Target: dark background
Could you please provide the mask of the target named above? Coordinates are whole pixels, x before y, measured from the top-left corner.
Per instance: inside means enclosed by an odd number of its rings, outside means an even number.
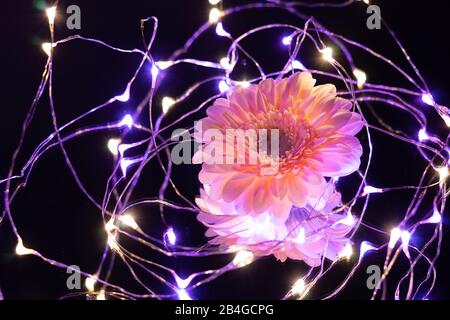
[[[12,208],[15,221],[26,244],[53,259],[80,266],[82,270],[93,273],[98,265],[105,238],[99,213],[77,189],[57,150],[44,156],[36,167],[26,190],[20,194]],[[49,40],[47,20],[40,1],[6,1],[0,10],[1,67],[0,177],[5,177],[13,151],[18,141],[21,125],[37,88],[47,58],[39,45]],[[207,18],[210,6],[207,0],[147,1],[74,1],[61,1],[56,26],[56,39],[79,33],[65,29],[65,20],[60,16],[68,5],[78,4],[82,11],[82,35],[99,39],[122,48],[142,47],[139,29],[139,19],[152,15],[159,17],[160,29],[152,53],[156,59],[164,59],[182,44]],[[75,41],[55,50],[54,80],[55,100],[59,124],[64,123],[115,95],[120,94],[137,66],[140,57],[115,53],[91,44]],[[449,64],[447,1],[414,2],[406,0],[388,1],[374,1],[382,10],[382,15],[394,29],[429,84],[436,100],[443,105],[449,105]],[[34,257],[17,257],[14,253],[16,241],[7,222],[0,225],[0,286],[6,299],[54,299],[68,293],[66,286],[66,272],[47,265]],[[301,262],[278,263],[272,258],[264,258],[250,267],[227,274],[216,281],[190,294],[198,299],[213,298],[279,299],[306,268]],[[415,184],[425,164],[414,148],[375,135],[376,149],[374,167],[368,180],[375,185],[387,186]],[[88,190],[100,202],[106,181],[114,161],[105,146],[110,137],[117,136],[119,132],[112,131],[79,139],[67,145],[69,154]],[[345,9],[305,10],[315,14],[324,25],[337,32],[366,44],[406,67],[399,51],[384,31],[368,31],[365,25],[367,16],[362,2]],[[398,215],[410,199],[411,193],[399,192],[374,199],[368,210],[368,222],[386,230],[398,223]],[[115,104],[79,125],[86,125],[120,119],[138,103],[147,89],[149,73],[140,75],[133,89],[130,101],[124,104]],[[203,229],[191,214],[169,211],[165,218],[177,231],[180,243],[187,245],[204,244]],[[21,167],[36,145],[52,131],[48,102],[44,94],[19,162]],[[155,102],[165,95],[177,96],[191,83],[210,74],[202,69],[179,67],[176,74],[167,76],[157,94]],[[431,299],[446,299],[450,298],[448,269],[450,265],[447,221],[444,217],[444,242],[441,256],[437,263],[438,279]],[[285,49],[272,41],[280,41],[283,31],[267,34],[267,39],[253,43],[251,49],[271,71],[280,68],[273,56],[285,54]],[[236,35],[252,26],[260,25],[269,20],[296,22],[279,11],[248,14],[232,23],[225,23],[229,32]],[[229,256],[200,261],[187,259],[165,261],[182,275],[209,267],[219,267],[229,261]],[[197,166],[175,167],[174,178],[190,200],[198,193]],[[134,199],[154,196],[159,187],[162,176],[157,167],[150,167],[143,177]],[[161,237],[162,230],[157,207],[145,207],[136,219],[148,233]],[[208,42],[208,37],[192,49],[191,57],[218,59],[224,55],[225,43]],[[342,293],[341,298],[366,299],[371,295],[365,286],[366,276],[363,270],[356,275],[352,285]],[[375,68],[371,61],[365,61],[363,65],[371,81],[390,84],[393,80],[381,69]],[[405,114],[384,114],[391,122],[414,135],[418,128]],[[119,262],[112,277],[113,281],[131,289],[137,288]],[[175,119],[198,102],[199,96],[171,114],[169,120]],[[430,132],[442,133],[442,122],[431,122]],[[128,244],[149,258],[161,258],[140,247]],[[359,238],[377,241],[377,236],[359,234]],[[323,288],[334,285],[337,276],[324,283]],[[225,6],[249,2],[225,0]],[[376,258],[369,258],[367,264],[382,263]],[[147,277],[148,285],[159,286],[156,281]],[[167,198],[180,202],[170,191]],[[346,268],[337,269],[337,275],[343,275]],[[313,292],[313,297],[320,297],[324,292]],[[420,234],[411,241],[421,242]],[[352,183],[343,181],[343,189]],[[130,141],[139,137],[131,136]]]

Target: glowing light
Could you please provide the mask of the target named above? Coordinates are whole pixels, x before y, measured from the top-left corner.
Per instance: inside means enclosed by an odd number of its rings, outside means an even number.
[[[107,242],[109,247],[113,250],[118,251],[119,247],[116,238],[117,235],[115,234],[108,234],[108,238]]]
[[[353,73],[357,81],[357,87],[361,89],[363,88],[367,80],[367,76],[365,72],[359,69],[355,68],[353,71]]]
[[[394,248],[397,242],[400,238],[402,234],[402,230],[396,227],[397,228],[392,229],[390,237],[390,241],[389,242],[388,247],[392,249],[393,248]]]
[[[366,241],[363,241],[360,246],[360,256],[359,260],[361,261],[361,260],[365,255],[367,252],[372,251],[376,249],[378,249]]]
[[[129,100],[130,96],[130,91],[129,87],[127,87],[123,94],[115,97],[116,100],[123,102],[127,102]]]
[[[43,43],[42,46],[43,51],[49,56],[51,55],[51,51],[52,45],[51,43]]]
[[[216,34],[219,36],[226,37],[230,37],[230,35],[224,28],[222,22],[218,22],[220,23],[217,23],[216,27],[215,31],[216,29]]]
[[[229,58],[228,57],[224,57],[220,59],[220,63],[224,69],[228,70],[232,70],[233,69],[233,65],[230,62]]]
[[[301,62],[297,60],[293,60],[292,63],[292,69],[297,70],[302,70],[304,71],[308,69],[301,63]]]
[[[51,7],[47,9],[46,8],[46,12],[49,22],[50,25],[53,25],[55,20],[56,14],[56,7],[54,6],[55,7]]]
[[[305,282],[303,278],[301,278],[297,280],[292,287],[291,292],[294,295],[299,295],[303,294],[304,291],[306,286],[305,287]]]
[[[212,8],[209,13],[209,23],[214,24],[218,22],[222,16],[223,14],[223,12],[216,8]]]
[[[345,246],[340,252],[338,257],[340,258],[344,258],[348,259],[352,256],[353,252],[353,248],[351,244],[351,243],[347,242]]]
[[[425,141],[429,139],[429,136],[424,128],[423,127],[420,131],[419,129],[418,138],[420,142],[421,142]]]
[[[120,165],[123,175],[126,176],[127,171],[130,166],[140,161],[139,159],[124,159],[126,158],[122,159]]]
[[[155,63],[156,67],[160,69],[158,70],[164,70],[168,68],[173,65],[173,62],[171,61],[159,61]]]
[[[242,250],[237,253],[232,263],[237,267],[240,268],[244,267],[250,264],[254,261],[254,256],[252,252],[246,250]]]
[[[292,37],[290,36],[286,36],[282,38],[282,41],[283,45],[288,46],[290,45],[292,41]]]
[[[406,247],[410,244],[409,243],[411,236],[410,232],[409,232],[405,230],[401,232],[401,236],[402,244],[405,248]]]
[[[134,218],[131,214],[125,214],[119,217],[119,221],[125,225],[135,230],[138,230],[139,228],[139,227]]]
[[[246,80],[237,82],[238,85],[244,88],[247,88],[251,86],[249,85],[251,85],[249,81],[244,81]]]
[[[221,80],[219,83],[219,91],[222,93],[224,93],[230,90],[230,88],[228,84],[227,84],[225,80]]]
[[[19,239],[15,250],[17,255],[21,256],[26,255],[34,254],[35,252],[34,250],[27,248],[23,245],[23,241],[20,239]]]
[[[106,297],[104,289],[103,291],[102,289],[96,297],[96,300],[106,300]]]
[[[179,289],[184,289],[188,287],[188,286],[191,282],[193,278],[193,275],[190,276],[185,279],[181,279],[178,275],[175,274],[175,278],[177,285]]]
[[[430,106],[434,106],[435,103],[434,100],[433,96],[429,93],[427,93],[422,95],[422,101],[426,104]]]
[[[442,221],[442,217],[438,210],[435,208],[433,211],[433,215],[429,218],[421,222],[423,224],[427,223],[436,224],[440,223]]]
[[[177,295],[178,293],[179,300],[192,300],[192,299],[187,292],[183,289],[179,290],[177,290]]]
[[[322,58],[327,61],[331,63],[334,62],[333,53],[333,49],[329,47],[327,47],[325,48],[320,50],[321,55],[322,53]]]
[[[363,194],[362,196],[366,196],[367,194],[378,193],[382,193],[383,191],[383,189],[374,187],[368,185],[364,187]]]
[[[175,103],[175,100],[172,98],[167,96],[162,99],[162,110],[165,115],[169,110]]]
[[[177,238],[175,233],[172,227],[168,228],[165,234],[165,238],[168,240],[171,245],[175,245],[176,244],[176,240]]]
[[[94,292],[95,290],[95,285],[97,281],[95,276],[91,276],[91,277],[86,278],[85,282],[85,286],[88,290],[90,292]]]
[[[449,171],[447,166],[443,166],[435,169],[439,174],[439,182],[441,186],[446,180],[449,175]]]
[[[128,115],[125,115],[123,119],[118,123],[119,127],[127,126],[128,128],[132,128],[132,127],[134,123],[133,119],[131,115],[127,114]]]
[[[151,69],[151,73],[153,80],[156,80],[159,73],[159,69],[157,65],[155,64],[153,65],[152,65]]]
[[[112,232],[116,227],[114,223],[114,218],[111,218],[105,225],[105,229],[107,232],[108,233]]]
[[[109,150],[113,155],[117,156],[118,154],[118,149],[121,142],[121,139],[117,138],[113,138],[108,140],[107,146]]]
[[[220,0],[209,0],[209,3],[212,5],[216,5],[222,1]]]
[[[351,213],[350,210],[348,210],[345,218],[339,220],[334,223],[333,225],[342,224],[348,226],[353,226],[355,223],[355,219]]]

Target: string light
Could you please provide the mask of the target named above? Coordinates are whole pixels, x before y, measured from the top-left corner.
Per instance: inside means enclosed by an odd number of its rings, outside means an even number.
[[[221,80],[219,83],[219,91],[222,93],[224,93],[230,90],[230,88],[228,84],[227,84],[225,80]]]
[[[426,93],[422,95],[422,101],[426,104],[430,106],[434,106],[435,102],[434,103],[434,99],[432,95],[428,93]]]
[[[347,242],[345,246],[341,251],[339,254],[339,258],[344,258],[348,260],[352,256],[353,252],[353,248],[351,244],[351,243]]]
[[[172,98],[167,96],[162,99],[162,110],[165,115],[169,110],[175,103],[175,100]]]
[[[430,138],[425,129],[423,127],[420,131],[419,129],[418,138],[420,142],[422,142],[428,140]]]
[[[225,30],[223,26],[222,22],[218,22],[216,26],[216,33],[218,36],[225,37],[231,37],[229,33],[226,31]]]
[[[131,214],[125,214],[119,217],[119,221],[125,225],[135,230],[139,230],[140,229],[134,218]]]
[[[211,9],[209,13],[209,22],[212,24],[214,24],[218,22],[222,16],[224,14],[220,10],[214,7],[214,8]]]
[[[132,127],[134,123],[133,119],[131,115],[127,114],[128,115],[125,115],[123,119],[119,122],[118,126],[120,127],[124,127],[125,126],[129,128],[133,128]]]
[[[233,69],[233,65],[230,62],[229,58],[228,57],[224,57],[220,59],[220,63],[224,69],[228,70],[232,70]]]
[[[290,36],[286,36],[282,38],[282,41],[283,45],[288,46],[290,45],[292,41],[292,37]]]
[[[325,48],[320,50],[321,55],[322,53],[322,58],[326,61],[332,63],[335,61],[333,57],[333,49],[331,47],[327,47]]]
[[[49,56],[51,55],[52,44],[50,43],[43,43],[42,46],[43,51]]]
[[[120,95],[115,97],[116,100],[123,102],[127,102],[129,100],[130,96],[130,89],[131,88],[127,87],[123,94]]]
[[[26,255],[30,255],[35,253],[35,251],[31,249],[25,247],[22,240],[20,239],[19,239],[15,250],[17,255],[21,256]]]
[[[292,287],[291,291],[293,295],[297,295],[298,296],[302,295],[306,287],[305,282],[303,278],[301,278],[297,280]]]
[[[177,295],[178,293],[179,300],[192,300],[192,299],[189,295],[184,289],[179,289],[181,290],[177,290]]]
[[[46,8],[46,12],[49,22],[50,25],[54,25],[55,18],[56,16],[56,9],[58,9],[54,6],[55,7],[51,7],[47,9]]]
[[[364,187],[363,195],[361,196],[365,196],[369,194],[376,193],[382,193],[383,191],[383,189],[374,187],[368,185]]]
[[[95,290],[95,285],[97,281],[95,276],[91,276],[91,277],[86,278],[85,282],[85,286],[88,290],[90,292],[94,292]]]
[[[238,268],[242,268],[250,264],[254,261],[254,256],[252,252],[245,250],[240,250],[236,255],[232,263],[235,266]]]
[[[107,146],[108,148],[111,153],[116,156],[118,155],[118,148],[121,142],[121,139],[117,138],[112,138],[108,140]]]
[[[402,234],[402,230],[397,227],[395,228],[393,228],[391,232],[390,239],[388,246],[390,249],[394,248],[396,244],[400,238]]]
[[[177,238],[175,233],[172,227],[171,227],[169,228],[168,228],[165,234],[165,237],[168,241],[170,245],[175,245],[176,243]]]
[[[216,5],[220,3],[222,1],[220,0],[208,0],[211,5]]]
[[[96,297],[96,300],[106,300],[106,297],[104,289],[103,291],[102,289]]]
[[[435,169],[439,174],[439,182],[442,187],[443,184],[446,180],[449,175],[449,171],[447,166],[443,166]]]
[[[355,68],[353,71],[353,73],[355,77],[357,80],[357,87],[360,89],[362,89],[364,86],[367,80],[367,76],[366,73],[359,69]]]

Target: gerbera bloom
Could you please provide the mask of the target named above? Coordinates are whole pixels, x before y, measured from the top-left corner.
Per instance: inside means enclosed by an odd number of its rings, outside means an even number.
[[[302,260],[312,267],[320,265],[323,257],[333,260],[339,257],[345,246],[350,243],[347,237],[353,227],[353,223],[347,219],[347,212],[332,212],[335,208],[341,206],[341,199],[340,194],[336,192],[333,183],[328,183],[323,196],[312,205],[308,205],[302,208],[293,207],[285,223],[273,220],[267,211],[257,216],[241,215],[231,209],[229,213],[222,212],[223,205],[212,199],[209,194],[210,188],[202,189],[200,197],[195,200],[202,212],[198,216],[198,220],[208,227],[206,235],[212,238],[210,243],[226,249],[232,246],[249,251],[258,256],[274,255],[277,259],[284,261],[288,258],[296,260]]]
[[[351,174],[359,168],[362,149],[359,141],[355,136],[364,125],[360,115],[352,111],[352,101],[336,96],[336,87],[330,84],[315,86],[315,79],[307,72],[301,72],[284,79],[275,80],[266,78],[257,85],[235,88],[227,99],[219,98],[207,110],[207,117],[200,121],[201,130],[194,135],[195,139],[204,145],[194,156],[194,163],[203,163],[199,178],[211,199],[219,203],[224,212],[255,217],[265,213],[273,220],[283,223],[287,220],[293,206],[302,208],[321,197],[327,184],[326,177],[339,177]],[[243,162],[236,161],[241,155],[236,150],[235,140],[212,139],[207,137],[212,131],[226,136],[230,129],[247,131],[252,129],[259,134],[262,129],[278,132],[278,153],[268,155],[268,149],[274,149],[269,141],[266,148],[258,148],[245,143],[245,159],[257,158],[257,162]],[[263,173],[268,166],[277,168],[275,172]],[[220,158],[228,161],[210,161]]]

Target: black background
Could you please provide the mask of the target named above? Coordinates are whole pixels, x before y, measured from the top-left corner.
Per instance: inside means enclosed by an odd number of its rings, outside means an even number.
[[[14,217],[25,244],[56,260],[78,265],[87,272],[95,272],[105,241],[101,218],[98,212],[77,189],[57,150],[43,157],[36,167],[26,191],[19,196],[13,208]],[[17,143],[21,125],[39,82],[46,58],[39,45],[49,38],[46,16],[36,1],[6,1],[0,10],[1,67],[0,178],[6,176],[11,156]],[[138,20],[151,15],[157,16],[160,21],[159,33],[152,52],[156,59],[164,59],[184,42],[208,16],[210,5],[206,0],[146,1],[74,1],[60,2],[60,14],[71,4],[80,5],[82,12],[82,35],[99,39],[122,48],[142,47]],[[115,53],[91,44],[76,41],[55,50],[54,80],[55,100],[59,124],[64,123],[122,91],[137,66],[139,57]],[[382,14],[400,38],[426,79],[439,103],[449,105],[449,82],[448,13],[445,1],[397,1],[375,1],[382,8]],[[6,299],[54,299],[68,293],[66,286],[66,272],[47,265],[34,257],[18,257],[13,253],[16,242],[6,221],[0,227],[0,286]],[[197,298],[236,298],[279,299],[306,267],[301,263],[290,261],[282,264],[271,258],[265,258],[250,267],[227,274],[211,284],[197,290],[191,295]],[[113,161],[105,146],[109,138],[119,133],[113,131],[80,139],[68,145],[69,154],[88,190],[97,200],[101,199]],[[399,50],[383,31],[368,31],[365,25],[367,16],[362,3],[357,3],[346,9],[306,11],[315,14],[323,24],[339,33],[367,44],[405,66]],[[380,138],[378,142],[379,153],[375,154],[375,166],[369,178],[374,185],[399,185],[418,182],[416,178],[424,164],[414,149]],[[400,192],[374,202],[369,209],[368,220],[371,224],[387,229],[395,224],[395,218],[410,198],[410,194]],[[204,242],[203,229],[191,214],[168,211],[166,219],[178,232],[179,241],[187,245],[199,245]],[[139,102],[148,85],[149,76],[144,74],[138,78],[129,103],[112,105],[107,110],[87,119],[84,125],[120,119]],[[51,132],[48,98],[43,97],[18,165],[22,166],[35,146]],[[166,95],[177,96],[192,82],[205,76],[205,70],[179,67],[178,74],[166,76],[155,101]],[[442,254],[437,264],[438,282],[430,298],[445,299],[450,298],[448,286],[449,248],[448,237],[445,233]],[[283,46],[269,42],[279,40],[283,33],[279,31],[252,45],[252,53],[257,52],[270,70],[279,67],[274,61],[274,54],[285,54]],[[175,169],[174,177],[191,200],[198,192],[199,185],[196,178],[199,167],[183,166]],[[229,256],[200,261],[196,260],[166,261],[182,275],[207,267],[218,267],[229,261]],[[248,15],[226,28],[233,34],[271,19],[281,19],[286,16],[276,12]],[[136,198],[154,196],[162,177],[157,167],[150,167],[138,188]],[[144,208],[137,220],[146,231],[159,237],[163,232],[156,207]],[[193,49],[192,55],[201,58],[219,59],[223,55],[226,45],[205,40]],[[356,277],[353,285],[343,291],[341,298],[366,299],[371,295],[365,286],[365,275],[363,270]],[[394,81],[368,61],[363,65],[372,80],[389,83]],[[137,288],[119,263],[112,280],[131,289]],[[392,114],[390,120],[414,134],[417,128],[402,115]],[[59,14],[56,25],[57,40],[72,34]],[[431,122],[433,132],[442,133],[442,122]],[[168,117],[173,120],[184,113],[181,108]],[[224,6],[247,2],[228,0]],[[149,285],[159,286],[154,279],[146,279]],[[144,250],[146,257],[158,257]],[[333,279],[325,283],[324,287],[334,284]],[[444,217],[444,233],[449,231]],[[341,277],[346,268],[336,270]],[[179,201],[174,195],[169,193],[168,198]],[[368,264],[381,262],[369,259]],[[324,292],[316,292],[317,298]]]

